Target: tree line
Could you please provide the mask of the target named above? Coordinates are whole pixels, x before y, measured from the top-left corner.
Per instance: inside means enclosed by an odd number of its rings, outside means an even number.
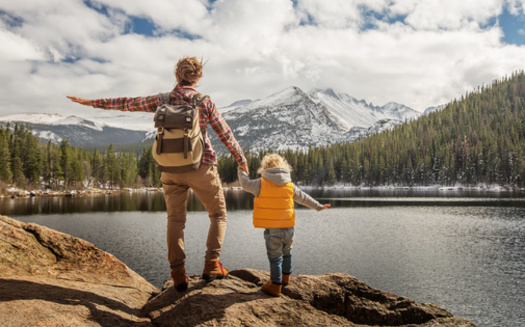
[[[24,125],[17,125],[12,126],[8,124],[5,128],[0,126],[0,189],[5,189],[10,185],[20,188],[47,188],[57,190],[80,189],[93,187],[109,189],[131,187],[129,188],[160,186],[160,173],[151,154],[151,147],[143,149],[142,154],[138,155],[134,152],[116,152],[113,145],[109,145],[105,151],[88,151],[81,148],[71,146],[67,140],[62,140],[58,146],[50,141],[46,144],[39,141],[37,137],[33,135],[32,130]]]
[[[395,127],[391,130],[367,136],[350,143],[343,143],[321,147],[311,147],[307,150],[293,149],[278,152],[291,164],[293,182],[305,185],[331,185],[335,184],[372,186],[391,185],[403,186],[448,185],[459,183],[466,185],[491,184],[525,188],[525,72],[521,71],[481,87],[453,101],[442,109]],[[151,153],[151,146],[142,148],[142,153],[128,152],[116,152],[112,144],[104,151],[90,151],[70,146],[66,139],[58,145],[40,143],[30,129],[23,125],[0,127],[0,187],[5,188],[9,185],[28,188],[42,186],[54,189],[65,189],[91,187],[111,188],[160,186],[160,174]],[[237,165],[230,155],[218,157],[218,172],[225,183],[233,183],[237,178]],[[272,150],[258,152],[246,152],[251,178],[257,178],[256,172],[264,155]]]

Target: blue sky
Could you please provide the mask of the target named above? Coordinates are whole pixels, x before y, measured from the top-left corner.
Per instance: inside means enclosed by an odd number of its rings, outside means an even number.
[[[174,84],[173,67],[181,56],[195,56],[207,61],[199,89],[210,95],[220,108],[238,100],[262,98],[291,86],[297,86],[306,91],[315,88],[330,88],[380,106],[392,100],[423,112],[428,107],[446,103],[483,84],[488,84],[525,67],[525,0],[288,0],[151,0],[49,0],[29,4],[24,1],[8,1],[0,5],[0,40],[4,46],[0,50],[2,93],[0,99],[0,115],[24,112],[52,112],[84,115],[88,113],[68,103],[64,95],[75,95],[89,98],[148,95],[171,89]]]
[[[523,11],[515,14],[511,14],[508,9],[509,8],[504,8],[502,14],[498,16],[498,23],[501,28],[504,35],[502,39],[503,42],[509,44],[521,45],[525,45],[525,16]]]

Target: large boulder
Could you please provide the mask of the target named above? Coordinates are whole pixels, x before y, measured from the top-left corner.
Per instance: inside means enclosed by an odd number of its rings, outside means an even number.
[[[447,311],[433,304],[419,303],[409,299],[375,289],[347,274],[334,273],[315,276],[301,275],[292,277],[290,285],[283,289],[283,295],[277,299],[262,292],[260,286],[270,278],[267,272],[248,269],[232,271],[227,278],[206,284],[198,275],[191,276],[188,291],[178,293],[169,279],[161,292],[113,256],[96,248],[93,244],[35,224],[20,222],[0,215],[0,317],[2,326],[247,326],[445,326],[477,326],[469,320],[454,317]]]
[[[315,276],[303,275],[292,277],[290,285],[283,289],[283,295],[277,299],[262,292],[260,286],[269,279],[269,273],[250,269],[231,271],[230,277],[207,284],[197,275],[191,276],[188,290],[182,293],[175,291],[170,280],[166,282],[161,293],[147,303],[143,308],[144,314],[148,315],[155,326],[219,326],[223,327],[244,326],[411,326],[451,326],[474,327],[477,325],[466,319],[453,317],[451,313],[433,304],[419,303],[407,298],[372,288],[356,278],[346,274],[334,273]]]
[[[4,216],[0,216],[0,314],[2,326],[151,326],[150,319],[142,315],[140,308],[154,295],[160,291],[112,255],[97,248],[89,242],[31,223],[23,223]]]

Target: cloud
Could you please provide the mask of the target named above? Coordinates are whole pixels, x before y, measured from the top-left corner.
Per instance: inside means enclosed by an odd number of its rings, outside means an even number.
[[[75,106],[66,100],[65,95],[95,97],[147,95],[169,90],[174,84],[173,67],[180,57],[190,55],[207,60],[200,86],[201,91],[210,95],[219,106],[225,106],[237,100],[261,98],[292,85],[308,90],[314,87],[328,87],[380,105],[393,100],[421,111],[430,106],[441,104],[523,67],[525,47],[501,43],[503,33],[495,21],[505,5],[523,11],[525,1],[482,0],[476,1],[355,0],[341,1],[299,0],[223,0],[210,2],[201,0],[143,2],[139,0],[49,0],[35,5],[23,1],[4,3],[0,12],[0,40],[5,46],[0,49],[2,94],[0,105],[2,113],[34,111],[84,114],[86,109]],[[152,34],[140,35],[133,26],[137,17],[148,21],[155,29]]]
[[[0,54],[0,61],[13,61],[36,60],[44,60],[45,56],[43,52],[30,40],[26,39],[21,36],[6,30],[1,29],[0,32],[0,44],[2,44],[3,50]]]
[[[465,28],[479,28],[487,23],[501,12],[502,0],[464,0],[460,1],[454,0],[445,0],[435,1],[429,0],[425,1],[421,1],[399,0],[401,1],[394,1],[390,11],[394,14],[406,16],[405,21],[416,30],[453,30]]]

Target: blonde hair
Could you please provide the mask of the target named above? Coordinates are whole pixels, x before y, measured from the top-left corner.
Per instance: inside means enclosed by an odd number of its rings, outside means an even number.
[[[175,74],[178,84],[176,85],[192,85],[198,80],[202,77],[203,70],[203,66],[201,62],[195,57],[184,57],[179,60],[176,66],[175,70]]]
[[[292,169],[288,162],[278,154],[275,154],[271,153],[273,154],[268,154],[264,156],[261,162],[261,166],[258,170],[258,173],[261,174],[263,170],[267,169],[268,168],[282,168],[286,169],[291,172]]]

